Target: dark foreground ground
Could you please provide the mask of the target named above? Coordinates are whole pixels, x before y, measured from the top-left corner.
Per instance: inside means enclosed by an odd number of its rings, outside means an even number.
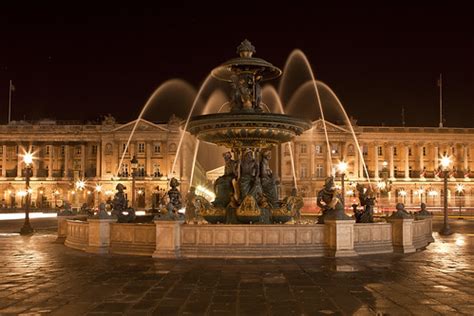
[[[0,315],[28,313],[33,314],[76,315],[88,314],[169,315],[175,314],[242,315],[353,315],[405,315],[474,314],[474,221],[452,220],[452,228],[456,233],[448,237],[435,236],[436,241],[423,251],[408,255],[387,254],[343,259],[324,258],[241,260],[156,260],[146,257],[131,257],[112,255],[90,255],[55,244],[54,219],[32,220],[38,231],[31,238],[8,233],[21,226],[22,221],[0,222]],[[434,230],[438,230],[442,223],[436,220]]]

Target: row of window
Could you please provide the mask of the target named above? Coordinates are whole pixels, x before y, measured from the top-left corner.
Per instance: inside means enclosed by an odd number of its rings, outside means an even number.
[[[137,153],[145,153],[145,143],[138,143]],[[161,145],[160,143],[156,143],[153,145],[153,149],[154,153],[161,153]],[[122,146],[122,153],[126,151],[127,153],[129,152],[129,148],[126,143],[123,143]]]
[[[308,154],[308,148],[307,144],[299,144],[299,152],[302,154]],[[339,145],[335,144],[331,144],[331,154],[339,154]],[[315,145],[314,150],[315,154],[323,154],[323,147],[320,145]],[[384,156],[384,146],[377,146],[377,150],[378,156]],[[349,155],[354,155],[355,150],[352,144],[348,146],[347,153]],[[364,145],[361,148],[363,155],[366,156],[368,155],[369,147]],[[423,156],[427,156],[427,148],[422,146],[422,152]],[[397,147],[393,147],[393,155],[396,156],[398,155]],[[412,157],[412,148],[408,146],[408,155]],[[287,155],[289,152],[289,146],[285,146],[284,150]],[[451,147],[451,154],[454,155],[455,153],[455,147]],[[469,157],[469,148],[467,154]],[[443,153],[446,154],[446,152]]]

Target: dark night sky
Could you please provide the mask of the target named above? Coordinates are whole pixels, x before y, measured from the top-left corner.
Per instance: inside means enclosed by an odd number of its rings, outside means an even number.
[[[198,87],[212,68],[235,55],[235,47],[246,37],[257,47],[257,55],[282,68],[289,53],[295,48],[303,50],[312,64],[318,78],[329,84],[341,99],[348,113],[365,125],[401,125],[401,107],[405,108],[406,124],[412,126],[437,126],[439,120],[437,76],[443,72],[446,126],[474,127],[474,70],[473,19],[469,8],[435,5],[402,7],[320,6],[317,10],[306,7],[254,7],[242,2],[222,2],[221,12],[188,7],[179,8],[179,3],[173,8],[156,7],[122,8],[118,7],[92,8],[73,7],[47,6],[42,3],[35,7],[18,4],[0,7],[0,122],[6,123],[8,103],[8,80],[13,79],[16,89],[13,102],[13,120],[46,118],[93,120],[109,112],[121,121],[134,119],[149,96],[159,84],[171,78],[181,78]],[[166,120],[175,109],[160,109],[161,120]]]

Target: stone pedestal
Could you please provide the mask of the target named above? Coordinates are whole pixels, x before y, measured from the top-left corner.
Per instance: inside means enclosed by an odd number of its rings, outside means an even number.
[[[85,252],[96,253],[108,253],[110,244],[110,223],[116,222],[116,219],[94,219],[88,218],[89,228],[89,233],[88,246]]]
[[[181,226],[185,221],[168,221],[158,220],[154,222],[156,226],[156,249],[151,257],[156,258],[180,258],[181,236]]]
[[[410,218],[390,218],[390,216],[387,220],[392,226],[392,240],[394,252],[405,253],[412,253],[416,251],[416,249],[413,244],[413,225],[414,219]]]
[[[67,220],[70,219],[77,219],[81,220],[87,218],[87,216],[73,215],[58,215],[57,218],[57,237],[56,242],[60,243],[64,243],[65,240],[67,235]]]
[[[327,255],[334,257],[343,257],[358,256],[354,249],[354,228],[355,220],[347,220],[329,219],[325,219],[325,232],[326,240],[328,251]]]

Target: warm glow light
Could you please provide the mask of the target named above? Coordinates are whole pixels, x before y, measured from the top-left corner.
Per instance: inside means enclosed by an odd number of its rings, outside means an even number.
[[[75,185],[77,189],[82,190],[85,188],[85,181],[83,180],[80,180],[76,181]]]
[[[196,194],[201,195],[205,195],[203,196],[210,200],[214,200],[215,199],[215,195],[214,192],[211,191],[205,187],[200,185],[199,184],[196,188]]]
[[[447,169],[451,163],[452,162],[451,157],[447,156],[442,156],[440,163],[440,165],[444,168],[442,169]]]
[[[40,194],[44,194],[44,191],[42,190],[39,191]]]
[[[27,191],[27,193],[31,194],[33,192],[32,188],[28,188]]]
[[[92,192],[88,190],[87,193],[89,196]]]
[[[399,195],[405,197],[407,194],[408,193],[404,190],[400,190],[399,193]]]
[[[434,190],[430,190],[428,193],[429,196],[437,196],[438,194],[438,192]]]
[[[138,190],[138,194],[141,195],[143,194],[143,191],[142,190]]]
[[[101,192],[102,190],[102,186],[98,184],[95,186],[95,191],[97,192]]]
[[[29,152],[26,152],[23,156],[23,162],[27,165],[31,165],[33,161],[33,154]]]
[[[346,196],[347,194],[349,196],[354,194],[354,191],[353,190],[349,190],[346,192]]]
[[[108,196],[113,194],[113,191],[109,190],[108,190],[104,192],[106,193],[105,194]]]
[[[459,183],[457,184],[456,185],[456,192],[458,193],[462,193],[464,190],[464,185]]]
[[[383,165],[382,163],[383,167],[387,167],[388,163],[387,161],[383,161]]]
[[[339,172],[342,173],[342,174],[346,172],[348,166],[347,162],[341,161],[340,161],[337,166]]]
[[[385,189],[386,185],[386,183],[384,182],[378,182],[377,185],[378,188],[381,189]]]
[[[8,220],[21,219],[25,218],[25,213],[1,213],[0,216],[0,220]],[[29,215],[30,218],[50,218],[55,217],[58,215],[55,213],[42,213],[30,212]]]
[[[53,193],[53,194],[58,195],[59,195],[60,191],[59,193],[59,190],[55,190]]]

